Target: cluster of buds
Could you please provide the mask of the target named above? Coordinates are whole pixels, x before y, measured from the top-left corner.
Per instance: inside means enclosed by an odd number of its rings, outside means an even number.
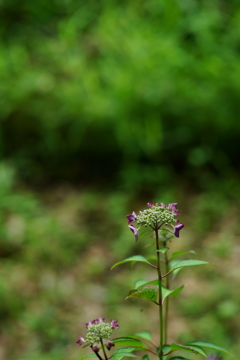
[[[135,236],[136,242],[138,239],[138,229],[132,224],[136,221],[137,224],[141,226],[149,227],[153,230],[158,230],[164,225],[172,225],[174,229],[174,235],[179,238],[179,232],[184,226],[184,224],[180,223],[176,216],[178,216],[177,203],[173,203],[168,205],[164,205],[163,203],[156,203],[150,202],[147,204],[149,208],[142,211],[139,211],[138,216],[133,210],[132,214],[126,216],[128,220],[128,226]]]
[[[92,349],[95,353],[98,353],[100,349],[99,342],[102,346],[102,339],[106,339],[108,340],[106,344],[107,349],[110,350],[112,346],[114,346],[113,342],[109,340],[110,336],[111,336],[114,329],[118,329],[120,327],[117,323],[117,320],[112,320],[108,323],[104,323],[104,318],[99,317],[99,318],[89,322],[85,324],[87,329],[87,334],[85,338],[81,337],[75,342],[79,344],[79,346],[86,342]]]

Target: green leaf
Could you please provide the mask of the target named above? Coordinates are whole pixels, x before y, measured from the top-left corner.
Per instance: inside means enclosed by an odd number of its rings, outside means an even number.
[[[141,359],[141,357],[131,353],[127,352],[124,353],[113,355],[112,354],[111,359],[118,360],[120,360],[125,357],[132,357]]]
[[[119,349],[118,349],[112,354],[111,358],[115,360],[120,360],[124,357],[138,357],[138,358],[140,357],[130,353],[137,350],[142,350],[141,348],[131,347],[124,347]]]
[[[164,357],[164,354],[167,354],[171,349],[170,345],[163,345],[162,352]],[[158,352],[159,354],[159,351]]]
[[[153,341],[152,336],[150,332],[151,331],[140,331],[142,332],[138,332],[130,336],[135,337],[146,340],[150,342],[152,342]]]
[[[155,266],[149,262],[146,258],[140,255],[136,255],[131,257],[130,257],[122,261],[115,263],[111,268],[111,270],[117,266],[124,263],[129,262],[141,262],[146,263],[152,266]]]
[[[158,285],[158,278],[157,280],[149,281],[151,282],[144,280],[138,280],[135,284],[134,289],[138,289],[140,287],[147,285]]]
[[[157,292],[154,288],[142,287],[141,288],[130,290],[128,295],[126,298],[126,299],[131,298],[139,298],[146,299],[155,303],[157,302]]]
[[[181,255],[189,253],[197,254],[194,250],[190,250],[188,251],[184,251],[176,252],[172,254],[172,258],[174,258]]]
[[[115,346],[125,346],[136,347],[140,349],[148,349],[145,344],[144,344],[139,340],[134,338],[128,337],[121,337],[112,340]]]
[[[201,356],[207,357],[206,353],[205,352],[201,347],[194,345],[189,346],[191,345],[174,344],[175,343],[171,344],[171,349],[172,351],[179,350],[183,350],[195,353],[196,354],[203,355]]]
[[[168,273],[164,275],[163,277],[167,276],[167,274],[169,274],[175,270],[181,268],[193,266],[204,265],[209,264],[214,266],[214,265],[208,262],[199,260],[183,260],[185,261],[180,261],[176,263],[175,264]]]
[[[184,287],[184,285],[180,286],[179,288],[172,290],[165,288],[167,287],[162,286],[162,288],[163,302],[164,302],[166,298],[170,295],[177,296],[181,291]]]
[[[82,358],[81,359],[81,360],[89,358],[93,358],[97,357],[95,353],[88,355]]]
[[[186,345],[190,346],[194,345],[199,346],[203,348],[227,353],[231,355],[228,351],[223,348],[211,343],[200,341],[196,341],[192,342]]]
[[[144,360],[150,360],[148,355],[145,355],[141,358]]]
[[[170,248],[166,247],[158,250],[155,251],[159,252],[163,253],[163,254],[167,252],[169,249]]]

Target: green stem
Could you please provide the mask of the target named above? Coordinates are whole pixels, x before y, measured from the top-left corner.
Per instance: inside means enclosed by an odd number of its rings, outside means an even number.
[[[164,343],[167,344],[168,340],[168,323],[169,305],[169,297],[167,297],[165,301],[165,311],[164,336]],[[165,257],[165,268],[167,274],[169,271],[169,260],[167,254],[167,252],[166,251],[164,255]],[[166,277],[165,287],[168,289],[170,288],[170,285],[169,276]],[[166,247],[166,242],[164,242],[163,246]]]
[[[101,345],[102,345],[102,349],[104,354],[105,360],[109,360],[108,359],[104,346],[102,339],[100,339]]]
[[[157,271],[158,269],[158,276],[159,294],[159,312],[160,338],[159,355],[159,359],[161,360],[163,359],[162,355],[163,341],[163,313],[162,294],[162,282],[161,284],[162,278],[161,274],[160,259],[160,253],[161,252],[157,251],[157,256],[158,266]],[[158,229],[155,230],[156,238],[156,249],[159,250],[160,250],[159,245],[159,240]]]

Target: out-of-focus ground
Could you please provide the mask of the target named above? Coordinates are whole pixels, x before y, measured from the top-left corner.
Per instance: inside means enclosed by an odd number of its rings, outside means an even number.
[[[135,254],[150,255],[154,248],[145,246],[153,241],[148,235],[142,236],[137,244],[127,225],[125,214],[145,208],[148,198],[134,199],[124,192],[100,192],[76,189],[65,186],[41,194],[30,191],[14,189],[9,169],[2,167],[0,175],[1,183],[1,235],[0,295],[1,337],[0,355],[2,360],[17,359],[78,359],[89,353],[89,349],[79,348],[75,342],[79,336],[85,336],[86,332],[85,323],[101,316],[108,320],[117,319],[121,327],[115,331],[115,337],[151,329],[155,341],[158,342],[158,325],[155,306],[150,302],[138,299],[123,300],[138,279],[152,280],[156,278],[155,271],[145,265],[137,264],[131,270],[126,263],[110,271],[110,267],[116,262]],[[172,201],[179,201],[179,218],[185,225],[179,239],[174,239],[171,244],[171,252],[192,249],[196,250],[197,255],[186,255],[181,258],[195,258],[209,261],[218,267],[206,266],[190,268],[180,271],[172,286],[177,287],[185,283],[185,289],[179,294],[177,299],[171,299],[170,310],[169,341],[184,343],[198,339],[212,342],[229,349],[236,354],[240,351],[238,339],[239,333],[239,284],[240,278],[238,266],[240,254],[239,241],[239,209],[230,204],[220,214],[218,204],[212,196],[206,199],[199,195],[186,200],[181,194],[175,198],[173,193]],[[210,215],[216,219],[207,226],[207,219]],[[169,201],[163,193],[161,198],[149,200]],[[224,359],[231,359],[225,355]]]

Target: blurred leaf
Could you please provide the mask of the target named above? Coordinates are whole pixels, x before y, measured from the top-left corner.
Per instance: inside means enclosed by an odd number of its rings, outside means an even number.
[[[111,270],[117,266],[124,263],[129,262],[133,262],[133,263],[137,262],[141,262],[146,263],[152,266],[155,266],[153,265],[144,257],[140,255],[135,255],[137,256],[133,256],[122,261],[115,263],[111,268]]]
[[[119,337],[121,338],[116,338],[111,341],[113,341],[115,346],[126,346],[137,347],[139,349],[147,349],[146,345],[141,342],[141,341],[134,338],[128,337]]]
[[[223,348],[216,345],[208,342],[199,341],[195,341],[188,344],[190,346],[194,345],[204,348],[217,351],[224,352],[231,355],[228,351]]]
[[[172,258],[174,258],[184,254],[190,253],[197,254],[194,250],[190,250],[188,251],[184,251],[176,252],[172,254]]]
[[[139,280],[135,283],[135,287],[133,288],[138,289],[140,287],[147,285],[158,285],[158,278],[157,280],[149,281],[143,280]]]
[[[169,274],[175,270],[186,267],[194,266],[210,264],[208,265],[216,266],[208,262],[199,260],[182,260],[184,261],[177,262],[171,269],[168,273]],[[165,277],[166,275],[166,274],[162,276]]]
[[[175,344],[171,344],[171,350],[175,351],[176,350],[183,350],[195,353],[196,354],[203,355],[201,356],[207,357],[206,353],[205,352],[201,347],[194,345],[189,346],[187,345]]]
[[[163,248],[159,250],[155,250],[158,252],[160,252],[164,254],[170,249],[167,247]]]
[[[184,287],[184,285],[183,285],[178,288],[174,290],[172,290],[168,289],[163,286],[162,287],[163,303],[165,300],[168,296],[172,295],[176,297],[181,291]]]
[[[156,303],[157,299],[157,292],[155,289],[151,288],[143,287],[145,288],[141,288],[130,290],[128,295],[126,298],[126,299],[131,298],[140,298],[149,300],[155,303]]]
[[[142,332],[138,332],[132,335],[134,337],[140,338],[141,339],[146,340],[150,342],[152,342],[153,341],[152,336],[150,331],[140,331]]]

